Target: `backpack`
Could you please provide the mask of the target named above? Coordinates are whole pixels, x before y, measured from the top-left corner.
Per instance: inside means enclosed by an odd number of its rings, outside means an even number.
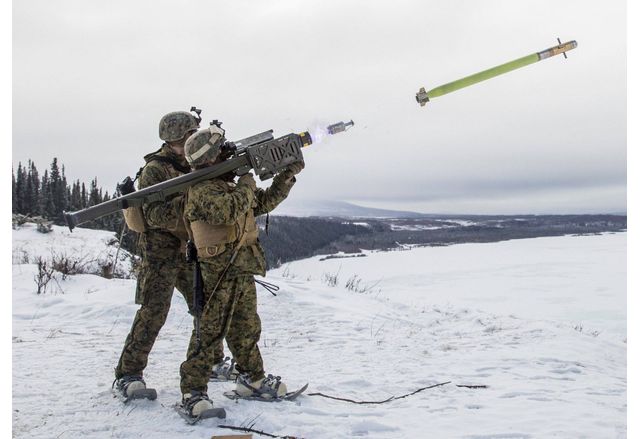
[[[133,180],[128,176],[124,179],[122,183],[118,185],[118,191],[123,195],[125,195],[136,191],[134,184],[141,174],[147,164],[154,160],[170,164],[175,169],[183,173],[191,172],[189,168],[182,165],[176,161],[170,158],[156,155],[157,151],[144,157],[146,161],[144,166],[140,168]],[[124,218],[128,228],[139,233],[145,233],[149,228],[142,210],[142,206],[136,206],[123,209]]]

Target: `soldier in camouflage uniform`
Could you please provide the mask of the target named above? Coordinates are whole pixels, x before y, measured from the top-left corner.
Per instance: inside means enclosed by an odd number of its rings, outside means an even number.
[[[270,212],[287,197],[296,180],[294,176],[303,169],[304,163],[295,163],[276,176],[268,190],[258,189],[251,173],[244,175],[235,183],[232,175],[198,183],[190,188],[186,195],[184,213],[198,253],[204,284],[204,305],[201,321],[200,344],[192,335],[186,359],[180,367],[183,408],[193,416],[213,406],[207,396],[208,373],[214,361],[215,346],[226,335],[227,344],[233,355],[240,375],[237,381],[236,391],[243,396],[251,396],[254,392],[276,398],[285,395],[286,387],[279,377],[265,376],[262,359],[258,345],[261,332],[261,322],[258,315],[254,275],[264,276],[266,272],[265,254],[258,241],[258,232],[255,217]],[[220,146],[224,140],[224,131],[214,125],[196,133],[188,139],[185,148],[185,157],[194,169],[206,167],[219,161]]]
[[[145,232],[140,234],[138,245],[142,260],[138,276],[135,301],[140,307],[136,314],[115,371],[117,388],[126,397],[130,396],[134,390],[147,388],[142,377],[148,357],[156,338],[168,315],[174,287],[181,291],[190,309],[192,305],[193,273],[191,266],[185,262],[184,251],[187,235],[183,219],[183,196],[179,194],[167,200],[154,202],[143,205],[142,209],[145,220]],[[184,144],[189,135],[197,131],[200,119],[187,112],[172,112],[161,118],[159,130],[160,138],[165,142],[159,150],[144,157],[146,163],[139,175],[138,187],[141,189],[179,176],[191,171],[184,157]],[[221,362],[224,357],[222,342],[215,346],[213,356],[215,363]]]

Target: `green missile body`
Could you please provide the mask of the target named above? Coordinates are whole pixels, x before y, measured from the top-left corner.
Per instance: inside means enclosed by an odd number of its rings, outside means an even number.
[[[441,96],[466,87],[511,71],[539,61],[562,53],[566,57],[565,52],[577,47],[577,43],[574,39],[573,41],[562,43],[547,49],[500,65],[474,74],[440,86],[428,91],[422,87],[416,95],[416,100],[422,107],[433,98]]]

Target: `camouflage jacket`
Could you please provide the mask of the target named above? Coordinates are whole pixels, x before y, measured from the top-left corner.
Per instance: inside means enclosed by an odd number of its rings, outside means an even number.
[[[265,214],[271,211],[286,198],[295,182],[295,177],[288,183],[281,173],[275,177],[271,186],[265,190],[260,188],[256,190],[253,201],[250,188],[246,186],[237,186],[233,183],[218,179],[209,180],[197,184],[189,189],[185,206],[185,218],[188,222],[203,221],[213,225],[229,225],[234,224],[252,208],[255,217]],[[243,275],[266,275],[266,262],[263,248],[258,244],[244,246],[239,249],[236,259],[226,274],[228,278]],[[200,259],[203,269],[209,269],[220,274],[231,258],[237,242],[233,242],[225,245],[224,251],[213,257]]]
[[[181,257],[180,251],[182,242],[186,241],[187,236],[183,224],[183,194],[177,194],[166,200],[149,203],[142,205],[143,213],[148,226],[148,231],[140,235],[139,245],[142,255],[149,258],[165,260]],[[175,154],[168,145],[164,144],[159,151],[144,156],[146,163],[139,177],[138,188],[140,189],[183,175],[190,170],[185,159]],[[174,161],[175,165],[166,160]]]

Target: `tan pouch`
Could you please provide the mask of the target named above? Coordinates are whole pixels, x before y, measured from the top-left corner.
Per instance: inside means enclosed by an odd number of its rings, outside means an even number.
[[[146,223],[143,215],[142,208],[138,206],[139,207],[130,207],[123,210],[125,221],[129,229],[139,233],[143,233],[147,230]]]
[[[181,240],[186,242],[189,238],[188,232],[184,223],[183,217],[179,217],[175,225],[166,228],[172,234]]]

